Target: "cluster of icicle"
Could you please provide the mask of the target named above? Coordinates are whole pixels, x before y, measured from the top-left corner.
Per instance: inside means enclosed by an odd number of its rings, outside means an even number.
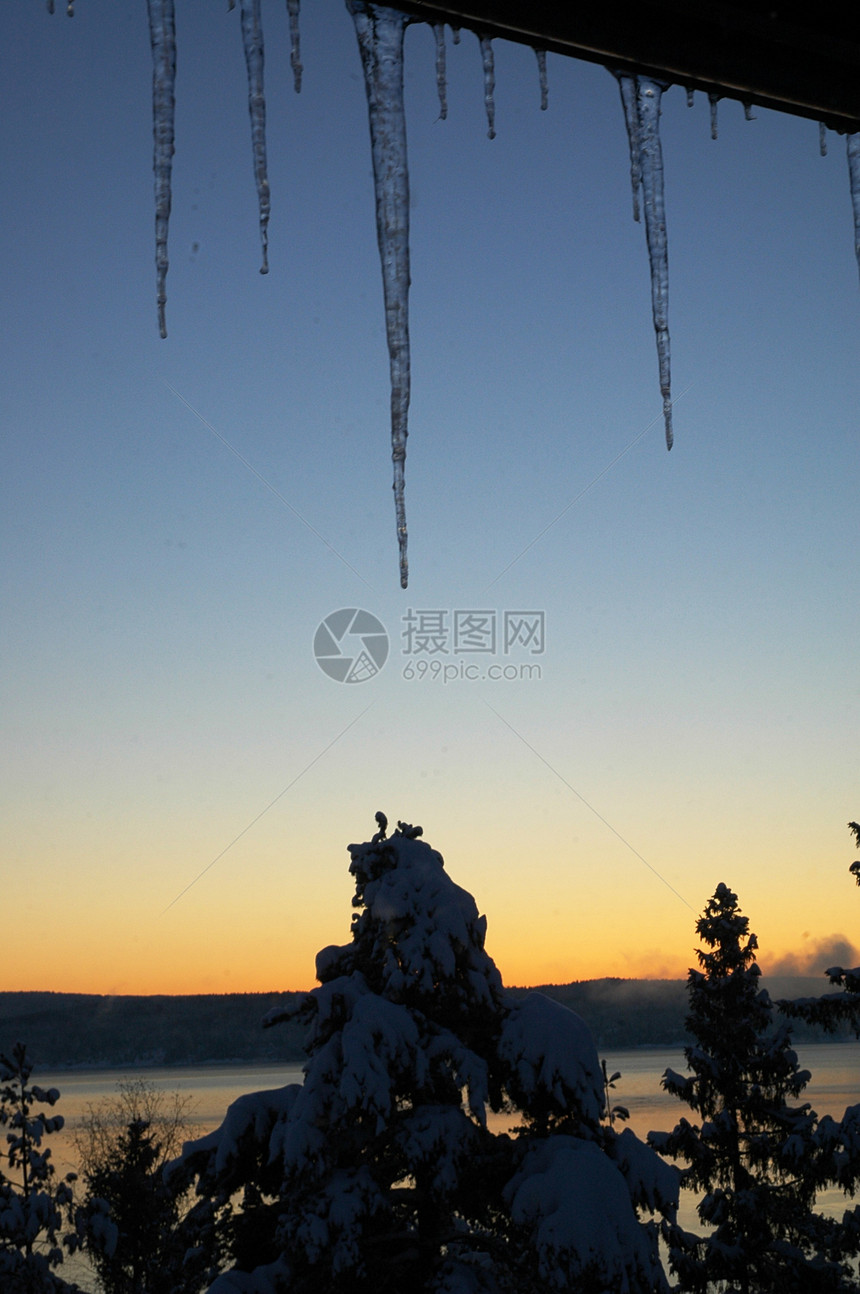
[[[391,438],[401,587],[407,587],[408,573],[405,504],[405,464],[410,392],[410,359],[408,318],[409,266],[409,191],[404,100],[403,46],[406,25],[419,20],[396,9],[360,0],[346,0],[357,34],[367,93],[375,190],[377,236],[381,260],[391,387]],[[661,97],[668,84],[644,75],[612,70],[619,84],[629,143],[634,219],[640,220],[640,192],[650,267],[652,304],[667,449],[673,442],[668,313],[668,251],[660,129]],[[167,250],[174,134],[176,51],[174,0],[147,0],[153,61],[154,169],[155,182],[157,301],[160,336],[165,337]],[[240,0],[241,29],[247,70],[254,174],[257,188],[262,256],[261,273],[268,273],[268,229],[270,206],[265,137],[264,48],[259,0]],[[491,39],[478,33],[489,139],[495,138],[495,73]],[[860,268],[860,135],[846,136],[857,261]],[[435,22],[436,72],[441,118],[448,116],[444,24]],[[296,92],[300,90],[299,0],[287,0],[291,42],[291,64]],[[547,108],[546,52],[537,49],[541,108]],[[711,134],[716,139],[718,94],[709,94]],[[821,152],[826,152],[825,129],[821,127]],[[68,0],[67,13],[73,15],[74,0]],[[49,12],[54,12],[54,0],[47,0]],[[747,118],[752,117],[749,103],[744,105]]]
[[[147,0],[153,67],[153,115],[156,234],[157,305],[160,336],[166,338],[166,278],[168,267],[167,241],[171,201],[171,179],[174,139],[176,44],[174,0]],[[270,200],[266,152],[264,73],[264,45],[259,0],[240,0],[240,19],[248,82],[248,98],[251,127],[253,166],[258,198],[259,222],[262,251],[261,273],[268,274],[268,231]],[[299,43],[299,0],[287,0],[291,37],[291,62],[296,92],[301,88],[301,67]],[[236,0],[230,0],[229,9],[233,8]]]

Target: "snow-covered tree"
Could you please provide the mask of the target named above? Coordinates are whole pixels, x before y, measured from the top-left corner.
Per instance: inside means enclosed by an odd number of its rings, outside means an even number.
[[[720,883],[695,927],[705,948],[697,951],[700,969],[690,969],[688,980],[690,1011],[685,1024],[694,1041],[684,1049],[690,1076],[666,1070],[662,1086],[690,1106],[702,1122],[693,1124],[683,1118],[671,1133],[649,1133],[649,1143],[663,1154],[686,1161],[681,1184],[702,1194],[697,1213],[710,1229],[701,1237],[667,1225],[671,1268],[685,1291],[725,1290],[745,1294],[801,1294],[858,1289],[845,1258],[857,1252],[859,1209],[840,1223],[815,1213],[815,1190],[837,1179],[852,1186],[845,1174],[846,1145],[860,1130],[848,1111],[844,1124],[818,1119],[808,1103],[793,1104],[809,1082],[810,1072],[800,1069],[787,1024],[774,1025],[774,1006],[759,982],[755,939],[731,889]]]
[[[73,1173],[57,1182],[50,1148],[41,1148],[44,1137],[63,1128],[63,1116],[47,1114],[40,1106],[54,1107],[60,1095],[56,1088],[44,1089],[31,1083],[32,1064],[22,1043],[15,1043],[9,1057],[0,1053],[0,1125],[5,1131],[5,1148],[0,1148],[0,1289],[3,1294],[69,1294],[76,1288],[60,1278],[54,1270],[62,1262],[61,1229],[71,1210]]]
[[[678,1173],[633,1135],[603,1124],[603,1074],[589,1030],[576,1014],[536,992],[514,1001],[484,947],[486,924],[472,897],[449,878],[440,855],[419,838],[422,830],[404,824],[387,840],[385,815],[377,814],[379,830],[370,843],[349,846],[355,891],[351,942],[323,950],[316,959],[319,986],[288,1010],[273,1013],[267,1024],[298,1016],[307,1027],[305,1083],[239,1098],[215,1133],[187,1145],[174,1173],[198,1178],[198,1190],[219,1208],[243,1191],[242,1209],[233,1215],[233,1269],[214,1282],[212,1293],[288,1291],[292,1294],[419,1292],[446,1294],[529,1294],[573,1290],[598,1294],[642,1294],[667,1288],[657,1252],[657,1224],[639,1219],[640,1208],[674,1216]]]

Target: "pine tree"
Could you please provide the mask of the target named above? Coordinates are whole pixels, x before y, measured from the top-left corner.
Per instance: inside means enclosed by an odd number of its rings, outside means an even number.
[[[690,1076],[666,1070],[662,1086],[690,1106],[702,1122],[694,1125],[683,1118],[671,1133],[649,1133],[649,1143],[663,1154],[687,1161],[681,1185],[703,1194],[697,1212],[710,1229],[702,1238],[667,1226],[671,1268],[685,1291],[727,1290],[744,1294],[798,1294],[857,1289],[844,1258],[858,1249],[849,1229],[814,1212],[815,1190],[836,1178],[844,1147],[840,1126],[827,1119],[820,1122],[808,1104],[794,1105],[811,1075],[799,1067],[787,1024],[774,1027],[772,1002],[759,983],[755,938],[732,890],[720,883],[695,927],[705,948],[697,952],[700,969],[690,969],[688,980],[690,1011],[685,1024],[694,1041],[684,1049]]]
[[[350,944],[327,948],[316,958],[319,987],[268,1023],[298,1015],[307,1028],[305,1084],[245,1096],[232,1105],[221,1128],[187,1149],[175,1172],[199,1175],[198,1188],[222,1209],[235,1191],[245,1191],[242,1211],[232,1220],[234,1269],[216,1282],[211,1292],[289,1290],[291,1294],[365,1293],[538,1294],[548,1290],[640,1294],[665,1289],[653,1224],[639,1221],[637,1206],[674,1212],[678,1175],[627,1129],[620,1135],[603,1122],[603,1076],[592,1039],[579,1016],[538,993],[513,1001],[484,945],[486,925],[470,895],[450,881],[439,856],[405,823],[387,840],[384,815],[377,815],[380,829],[369,844],[350,846],[355,911]]]
[[[5,1294],[70,1294],[76,1288],[63,1280],[53,1270],[62,1263],[61,1229],[71,1214],[73,1173],[58,1182],[49,1147],[42,1149],[43,1138],[63,1128],[63,1116],[47,1114],[40,1106],[54,1107],[60,1095],[56,1088],[44,1089],[31,1082],[32,1064],[22,1043],[15,1044],[9,1057],[0,1054],[0,1128],[6,1129],[6,1151],[0,1151],[0,1290]]]

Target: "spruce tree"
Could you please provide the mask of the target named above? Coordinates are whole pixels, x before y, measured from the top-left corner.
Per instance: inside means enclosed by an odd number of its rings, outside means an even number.
[[[686,1161],[681,1185],[702,1194],[697,1213],[710,1230],[701,1237],[667,1226],[671,1270],[680,1278],[680,1289],[698,1294],[713,1290],[752,1294],[804,1294],[857,1289],[845,1257],[856,1251],[856,1233],[842,1225],[814,1212],[815,1190],[835,1179],[844,1150],[840,1127],[829,1120],[820,1123],[808,1103],[794,1104],[810,1080],[810,1072],[800,1069],[787,1024],[775,1025],[773,1003],[760,985],[756,939],[733,891],[721,883],[695,927],[704,947],[696,952],[700,968],[689,970],[689,1013],[685,1026],[694,1041],[684,1049],[690,1076],[666,1070],[662,1086],[690,1106],[701,1122],[692,1124],[683,1118],[671,1133],[649,1133],[648,1142],[663,1154]]]
[[[171,1191],[164,1179],[164,1166],[178,1154],[192,1126],[188,1118],[190,1099],[177,1092],[165,1093],[143,1078],[120,1081],[117,1095],[88,1108],[73,1136],[84,1190],[76,1212],[76,1247],[85,1249],[96,1273],[102,1294],[196,1294],[211,1282],[211,1265],[199,1251],[199,1217],[190,1218],[193,1203],[186,1192]]]
[[[223,1209],[236,1191],[244,1192],[243,1209],[232,1218],[233,1269],[212,1285],[212,1294],[290,1290],[290,1294],[424,1294],[536,1294],[551,1290],[603,1294],[650,1294],[665,1288],[654,1223],[639,1221],[639,1206],[674,1213],[678,1174],[633,1135],[604,1124],[603,1076],[591,1035],[577,1014],[539,994],[511,999],[484,945],[486,925],[471,896],[448,877],[442,858],[403,822],[388,840],[384,815],[377,815],[380,829],[369,844],[349,846],[355,891],[351,942],[322,950],[317,959],[318,988],[268,1022],[298,1017],[307,1028],[305,1083],[239,1098],[217,1131],[189,1146],[174,1172],[198,1176],[198,1190]]]

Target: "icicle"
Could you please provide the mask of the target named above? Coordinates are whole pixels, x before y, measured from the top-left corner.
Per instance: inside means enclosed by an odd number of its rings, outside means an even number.
[[[241,0],[240,15],[243,43],[247,71],[254,171],[258,198],[259,222],[262,250],[261,274],[268,274],[268,225],[270,213],[270,196],[267,171],[265,127],[265,104],[263,80],[264,52],[260,10],[260,0]]]
[[[668,249],[665,213],[663,164],[659,130],[662,93],[666,85],[640,76],[637,83],[641,174],[646,233],[651,273],[652,297],[652,314],[656,337],[667,450],[672,449],[673,441],[670,366],[670,343],[668,325]]]
[[[299,24],[300,0],[287,0],[291,48],[290,60],[294,81],[294,87],[296,94],[301,91],[302,74],[303,70],[300,58],[300,41]]]
[[[746,121],[754,121],[756,118],[752,110],[752,105],[751,101],[744,101],[743,106]]]
[[[860,269],[860,132],[847,135],[846,140],[850,182],[850,189],[852,202],[854,222],[855,252],[858,263],[858,269]]]
[[[712,92],[708,96],[710,107],[710,131],[712,140],[717,140],[718,136],[718,105],[720,96]]]
[[[362,60],[368,102],[374,178],[377,233],[382,268],[391,386],[391,433],[396,519],[402,588],[408,585],[407,533],[405,509],[405,465],[410,389],[410,358],[408,325],[409,257],[409,193],[403,83],[403,45],[407,14],[360,0],[347,0],[347,7],[353,16]]]
[[[459,45],[461,37],[461,30],[459,26],[452,26],[452,41],[454,45]]]
[[[548,106],[548,91],[546,50],[538,48],[534,48],[537,60],[539,72],[539,79],[541,98],[541,110],[546,110]]]
[[[630,169],[633,209],[633,217],[636,222],[640,221],[639,193],[642,181],[640,157],[639,116],[636,97],[637,93],[635,78],[626,73],[615,71],[613,73],[618,81],[629,141]]]
[[[651,279],[652,315],[656,337],[667,449],[671,449],[673,444],[670,368],[670,343],[668,327],[668,251],[665,214],[662,154],[659,131],[662,94],[667,85],[645,77],[635,77],[623,72],[613,71],[620,86],[630,145],[632,181],[635,195],[640,185],[642,190]]]
[[[54,6],[54,0],[47,0],[47,10],[50,15],[53,15],[55,11]]]
[[[494,124],[495,113],[494,94],[495,87],[494,60],[491,39],[485,36],[479,35],[483,67],[484,97],[488,126],[488,137],[491,141],[496,135]]]
[[[74,0],[68,0],[67,5],[67,16],[71,18],[74,17]]]
[[[825,122],[819,122],[819,147],[820,155],[823,157],[827,156],[827,128]]]
[[[693,88],[688,86],[686,89],[686,103],[688,108],[693,108],[694,104],[694,96],[695,92]]]
[[[434,23],[433,28],[436,45],[436,73],[437,89],[440,106],[440,119],[445,120],[448,112],[447,97],[446,58],[444,23]]]
[[[156,236],[157,301],[160,337],[166,338],[166,278],[168,267],[168,230],[171,205],[171,174],[174,149],[174,125],[176,54],[174,0],[147,0],[153,64],[153,117]]]

